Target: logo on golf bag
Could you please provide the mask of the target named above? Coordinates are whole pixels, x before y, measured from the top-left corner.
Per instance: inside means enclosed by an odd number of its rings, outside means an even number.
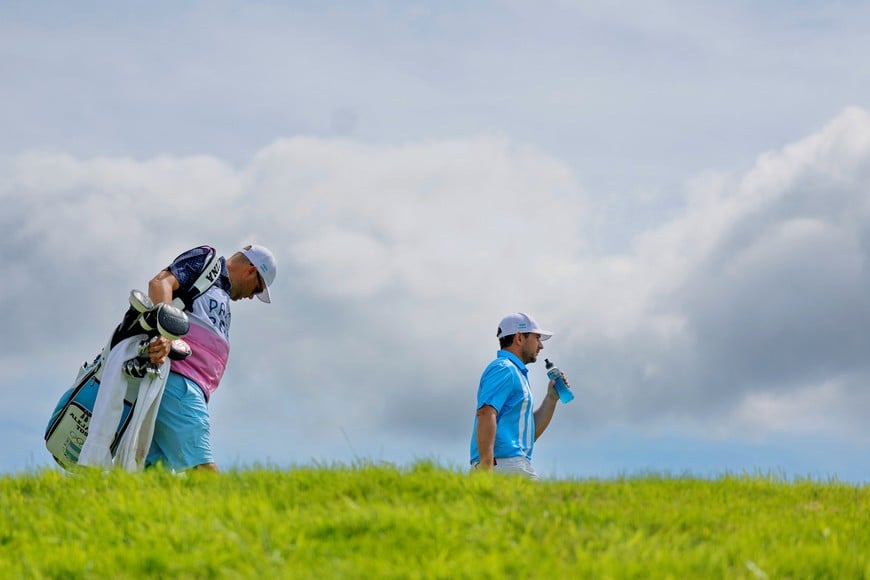
[[[90,367],[84,367],[85,373],[79,377],[73,387],[66,391],[59,401],[46,427],[45,440],[47,449],[58,463],[65,467],[77,464],[83,446],[88,434],[88,430],[100,383],[98,377],[102,364],[101,356],[97,358]],[[114,453],[127,426],[135,401],[125,397],[121,419],[112,442],[111,451]]]

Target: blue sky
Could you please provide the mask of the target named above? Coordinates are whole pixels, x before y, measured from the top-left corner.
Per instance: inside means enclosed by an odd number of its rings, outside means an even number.
[[[15,418],[1,426],[0,472],[14,472],[50,464],[40,436],[51,409],[83,360],[94,357],[124,308],[126,296],[188,247],[208,242],[226,254],[251,241],[271,246],[280,261],[272,305],[237,304],[233,316],[231,365],[211,405],[217,458],[221,466],[371,460],[405,463],[421,457],[465,465],[477,380],[496,349],[495,325],[508,311],[527,311],[556,333],[543,352],[568,374],[578,399],[560,409],[534,452],[539,470],[551,476],[604,477],[652,470],[707,475],[747,470],[867,482],[868,341],[870,262],[870,76],[864,63],[870,7],[864,3],[651,2],[628,9],[606,2],[226,2],[4,3],[0,6],[0,241],[7,266],[0,366],[1,401]],[[543,394],[545,369],[532,368],[532,384]]]

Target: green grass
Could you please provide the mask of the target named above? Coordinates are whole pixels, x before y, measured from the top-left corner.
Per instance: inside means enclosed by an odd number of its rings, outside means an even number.
[[[0,478],[0,568],[4,578],[235,577],[350,578],[859,578],[870,577],[870,495],[868,488],[834,482],[787,481],[761,476],[723,477],[717,480],[650,476],[602,481],[594,480],[529,482],[518,478],[456,472],[424,462],[404,469],[361,465],[281,470],[264,468],[179,476],[163,472],[64,475],[53,470]]]

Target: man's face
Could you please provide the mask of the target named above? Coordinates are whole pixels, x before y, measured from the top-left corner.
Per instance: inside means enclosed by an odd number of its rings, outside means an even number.
[[[537,333],[531,333],[527,334],[519,334],[517,339],[521,341],[520,347],[522,356],[520,357],[524,364],[535,362],[538,354],[544,347],[541,339],[541,335]]]
[[[230,296],[232,300],[251,299],[257,294],[264,290],[265,284],[256,267],[249,263],[240,269],[237,276],[231,278],[231,289]]]

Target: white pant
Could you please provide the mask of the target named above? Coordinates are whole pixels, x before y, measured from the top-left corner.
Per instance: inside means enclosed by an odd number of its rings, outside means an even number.
[[[538,475],[527,458],[523,456],[517,456],[508,458],[496,458],[495,461],[494,471],[503,474],[508,474],[521,475],[531,480],[540,480]],[[479,464],[475,463],[472,467],[477,468]]]

